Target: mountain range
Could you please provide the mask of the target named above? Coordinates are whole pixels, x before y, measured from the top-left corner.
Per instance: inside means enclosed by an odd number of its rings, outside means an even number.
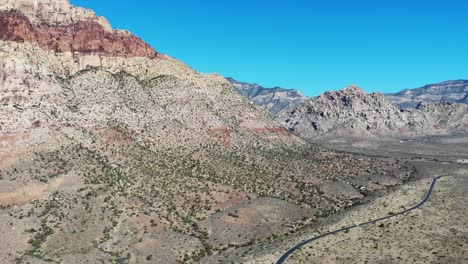
[[[309,98],[302,94],[300,91],[291,89],[286,89],[278,87],[272,88],[265,88],[257,84],[253,84],[242,82],[237,81],[233,78],[227,77],[227,79],[240,94],[246,97],[257,105],[263,107],[275,116],[279,116],[294,109],[294,108],[307,101]]]
[[[357,86],[350,86],[340,91],[334,92],[327,92],[315,98],[307,98],[297,91],[278,88],[267,89],[255,84],[251,85],[227,78],[241,94],[246,95],[253,102],[271,112],[278,122],[302,138],[312,139],[321,137],[350,136],[356,137],[369,136],[408,137],[412,138],[428,135],[442,135],[463,133],[468,132],[468,112],[466,102],[468,91],[468,81],[449,81],[438,84],[429,85],[416,89],[410,89],[394,94],[385,94],[378,93],[368,94]],[[283,109],[277,112],[276,109]]]
[[[160,53],[141,39],[127,31],[113,29],[105,18],[97,16],[93,11],[71,5],[68,0],[0,0],[0,224],[0,239],[0,263],[41,263],[48,262],[71,263],[214,263],[211,258],[220,254],[228,255],[240,262],[252,261],[255,256],[247,254],[240,256],[231,252],[238,248],[261,247],[262,243],[278,242],[307,225],[355,204],[374,192],[403,183],[415,172],[399,160],[359,156],[331,151],[310,143],[287,130],[268,113],[238,93],[226,79],[218,75],[199,73],[180,61]],[[279,91],[276,96],[266,96],[264,102],[270,102],[274,112],[289,116],[292,110],[286,104],[306,99],[299,93]],[[288,129],[299,131],[288,123]],[[273,107],[278,102],[283,106]]]
[[[415,138],[430,135],[448,135],[468,132],[468,105],[452,103],[432,103],[422,102],[412,109],[400,109],[388,101],[383,94],[377,93],[368,94],[358,87],[350,86],[340,91],[334,92],[327,92],[316,98],[308,101],[287,114],[277,117],[279,121],[286,127],[303,138],[310,139],[322,137],[365,137],[370,136],[400,138]]]
[[[401,108],[414,108],[421,102],[451,102],[468,104],[468,80],[458,80],[454,81],[448,81],[440,83],[427,85],[423,87],[414,89],[407,89],[397,93],[391,94],[385,94],[386,98],[394,104]]]

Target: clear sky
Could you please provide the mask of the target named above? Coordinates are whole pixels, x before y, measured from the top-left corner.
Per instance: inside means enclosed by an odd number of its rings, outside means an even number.
[[[368,91],[394,92],[407,88],[415,88],[426,84],[453,79],[468,79],[468,0],[258,0],[71,0],[73,4],[93,9],[100,15],[107,17],[114,27],[129,30],[149,43],[158,51],[180,59],[201,72],[215,72],[247,82],[255,82],[268,87],[278,86],[298,89],[309,95],[316,95],[327,90],[335,90],[351,84],[356,84]]]

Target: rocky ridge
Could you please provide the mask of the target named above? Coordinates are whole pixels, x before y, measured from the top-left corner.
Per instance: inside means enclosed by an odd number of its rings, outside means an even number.
[[[379,93],[368,94],[356,86],[350,86],[340,91],[334,92],[327,92],[315,99],[312,99],[289,113],[277,118],[290,130],[305,138],[311,139],[319,137],[342,136],[380,136],[403,137],[415,137],[427,135],[436,135],[468,132],[468,106],[463,104],[447,103],[421,103],[414,109],[401,110],[386,99],[384,95]]]
[[[465,81],[450,81],[439,84],[429,85],[419,89],[407,90],[393,95],[376,93],[368,94],[356,86],[351,86],[337,92],[327,92],[316,98],[307,98],[297,91],[278,88],[267,89],[255,84],[244,83],[228,78],[236,90],[256,104],[266,109],[282,124],[290,130],[305,138],[313,138],[333,136],[353,136],[357,137],[368,136],[414,137],[463,133],[468,131],[466,119],[466,102],[468,95],[466,90],[468,86]]]
[[[286,112],[290,111],[308,99],[307,97],[297,90],[280,88],[281,87],[269,88],[265,88],[257,84],[252,84],[238,81],[229,77],[225,79],[227,79],[239,93],[248,98],[254,103],[259,106],[263,107],[275,116],[278,116]]]
[[[97,21],[89,20],[80,20],[76,21],[71,24],[63,24],[59,22],[55,22],[54,24],[44,21],[37,25],[33,25],[29,17],[18,10],[12,10],[8,11],[0,11],[0,40],[9,41],[32,43],[36,44],[44,50],[50,50],[58,53],[69,52],[73,55],[94,54],[109,56],[127,57],[146,57],[153,58],[157,56],[157,52],[153,50],[150,46],[130,33],[122,31],[114,31],[110,29],[106,29],[102,24]]]
[[[391,102],[401,108],[414,108],[421,102],[451,102],[468,104],[468,80],[457,80],[455,81],[448,81],[440,83],[427,85],[420,88],[413,89],[409,89],[393,94],[385,94],[386,98]]]
[[[79,21],[88,22],[92,22],[100,24],[106,31],[112,31],[112,28],[107,19],[103,17],[99,17],[91,10],[71,5],[68,0],[2,0],[0,3],[0,11],[6,12],[14,10],[18,10],[28,18],[34,26],[48,25],[49,26],[67,26],[75,23]]]

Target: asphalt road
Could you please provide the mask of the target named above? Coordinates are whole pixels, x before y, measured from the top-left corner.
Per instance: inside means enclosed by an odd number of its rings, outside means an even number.
[[[348,230],[372,224],[391,218],[398,216],[417,209],[422,206],[428,201],[431,196],[437,181],[443,176],[438,176],[433,179],[429,188],[426,195],[423,200],[416,205],[410,208],[400,212],[393,214],[377,219],[363,223],[342,228],[341,229],[322,234],[320,235],[304,241],[296,245],[290,249],[280,257],[276,264],[284,264],[291,255],[304,246],[322,238],[342,232],[348,231]]]

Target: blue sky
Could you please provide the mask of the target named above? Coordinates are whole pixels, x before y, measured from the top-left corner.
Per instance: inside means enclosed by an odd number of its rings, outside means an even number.
[[[160,52],[176,57],[201,72],[215,72],[247,82],[255,82],[268,87],[278,86],[298,89],[309,95],[317,95],[327,90],[336,90],[351,84],[356,84],[368,91],[394,92],[407,88],[414,88],[431,83],[453,79],[468,79],[468,1],[464,0],[351,0],[169,0],[97,0],[71,0],[73,4],[93,9],[100,15],[107,17],[115,28],[127,29],[145,40]]]

